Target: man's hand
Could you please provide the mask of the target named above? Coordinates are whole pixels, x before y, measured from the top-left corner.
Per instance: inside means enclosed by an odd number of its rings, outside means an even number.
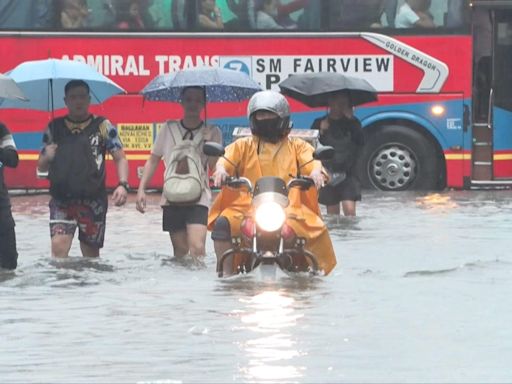
[[[146,195],[144,190],[143,189],[139,189],[137,194],[136,203],[136,209],[141,213],[145,213],[146,207]]]
[[[115,206],[121,206],[125,204],[127,199],[127,191],[124,186],[119,185],[114,191],[112,198],[113,202],[114,202]]]
[[[310,175],[310,177],[313,181],[314,182],[317,189],[319,189],[324,186],[325,182],[325,178],[320,168],[313,170]]]
[[[49,144],[44,147],[44,149],[43,154],[49,162],[53,161],[53,160],[55,156],[58,145],[56,144]]]
[[[222,165],[217,164],[216,170],[213,174],[212,176],[214,184],[214,186],[218,188],[222,186],[222,183],[230,176]]]
[[[319,130],[320,134],[324,135],[323,134],[329,129],[329,122],[327,118],[320,120]]]

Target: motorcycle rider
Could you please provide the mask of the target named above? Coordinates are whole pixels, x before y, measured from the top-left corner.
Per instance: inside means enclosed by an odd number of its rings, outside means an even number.
[[[282,178],[286,183],[299,173],[299,166],[309,163],[300,169],[300,173],[310,177],[318,188],[324,185],[325,177],[321,162],[316,160],[312,161],[314,148],[304,140],[288,136],[291,129],[289,104],[284,96],[274,91],[263,91],[253,94],[248,105],[248,115],[252,136],[238,139],[225,148],[225,158],[236,164],[236,168],[225,159],[219,158],[213,177],[215,186],[220,187],[227,177],[235,175],[248,178],[253,185],[262,176],[274,176]],[[326,227],[320,217],[316,188],[311,188],[307,191],[289,192],[290,203],[286,210],[287,217],[286,224],[292,228],[296,235],[306,240],[306,249],[316,255],[320,268],[326,275],[335,267],[336,261],[331,241]],[[240,234],[240,226],[244,218],[251,214],[251,195],[241,190],[227,187],[222,189],[213,204],[209,214],[208,227],[211,232],[218,261],[223,253],[232,247],[231,238]],[[236,259],[230,265],[227,259],[223,271],[228,275],[234,273],[238,267]]]

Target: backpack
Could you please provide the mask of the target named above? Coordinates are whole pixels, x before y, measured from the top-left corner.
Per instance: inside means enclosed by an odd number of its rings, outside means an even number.
[[[200,146],[203,141],[203,137],[202,132],[198,132],[191,140],[184,140],[181,136],[176,123],[167,126],[176,144],[172,151],[171,155],[166,163],[163,186],[163,194],[167,201],[172,204],[193,204],[200,200],[205,184],[205,172],[202,163],[200,153]]]
[[[48,176],[50,183],[50,193],[52,197],[62,200],[92,198],[98,198],[105,190],[103,173],[98,169],[98,165],[92,151],[90,139],[90,135],[98,132],[100,124],[105,120],[101,117],[96,117],[91,124],[78,134],[73,134],[64,126],[54,126],[56,133],[61,133],[61,135],[54,135],[54,142],[58,145],[55,156],[50,166]]]

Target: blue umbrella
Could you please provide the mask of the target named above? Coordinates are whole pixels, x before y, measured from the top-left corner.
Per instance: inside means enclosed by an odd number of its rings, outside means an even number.
[[[44,60],[30,61],[22,63],[7,73],[17,84],[29,101],[24,103],[17,100],[8,100],[0,101],[0,108],[10,108],[31,109],[47,111],[51,111],[65,107],[64,99],[64,88],[67,82],[77,79],[83,80],[90,86],[91,104],[98,104],[117,94],[125,93],[124,89],[105,76],[96,71],[93,67],[81,62],[67,60],[48,59]]]
[[[164,101],[179,102],[181,98],[181,94],[184,88],[193,86],[205,88],[206,98],[207,102],[235,102],[244,100],[249,98],[256,92],[261,91],[261,87],[246,74],[243,72],[220,68],[204,67],[182,70],[175,73],[166,74],[158,76],[145,86],[141,92],[145,99],[155,101]]]

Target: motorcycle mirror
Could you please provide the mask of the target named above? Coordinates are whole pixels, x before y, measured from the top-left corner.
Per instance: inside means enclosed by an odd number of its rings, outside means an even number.
[[[215,157],[222,157],[232,165],[234,166],[236,173],[236,177],[238,178],[239,177],[237,165],[225,157],[224,158],[225,151],[224,147],[220,144],[215,142],[205,142],[203,146],[203,153],[208,156]]]
[[[313,159],[301,165],[300,165],[299,169],[303,168],[306,165],[310,163],[314,160],[328,160],[333,158],[334,156],[334,148],[330,146],[320,146],[315,149],[315,150],[313,154]]]
[[[333,158],[334,156],[334,148],[330,146],[321,146],[317,148],[316,149],[313,154],[313,158],[316,160],[328,160]]]
[[[215,157],[219,157],[224,155],[225,151],[224,147],[220,144],[215,142],[205,142],[203,146],[203,153],[208,156]]]

